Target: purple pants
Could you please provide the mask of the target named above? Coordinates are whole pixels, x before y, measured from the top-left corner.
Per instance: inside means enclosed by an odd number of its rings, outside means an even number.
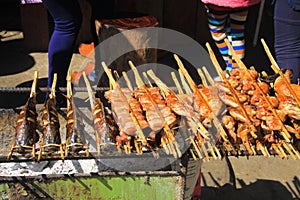
[[[297,84],[297,78],[299,78],[300,66],[300,11],[295,10],[288,4],[288,0],[276,0],[275,4],[274,13],[274,29],[275,33],[274,38],[276,59],[278,64],[280,68],[288,68],[293,70],[293,77],[292,82]],[[296,2],[300,2],[299,0],[293,0]]]

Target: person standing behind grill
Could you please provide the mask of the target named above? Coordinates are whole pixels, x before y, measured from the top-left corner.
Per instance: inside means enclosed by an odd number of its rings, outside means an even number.
[[[66,78],[73,54],[75,47],[77,38],[81,27],[82,21],[82,14],[80,5],[78,0],[42,0],[43,3],[52,17],[54,22],[54,30],[51,36],[48,48],[48,78],[47,87],[51,88],[53,80],[53,75],[57,72],[57,87],[66,87]],[[108,18],[113,16],[115,0],[88,0],[91,6],[92,10],[90,22],[91,24],[91,32],[94,42],[96,39],[96,31],[94,23],[96,18]],[[65,97],[61,96],[57,96],[57,100],[58,104],[66,105],[66,101]]]
[[[69,67],[72,57],[76,42],[77,36],[78,36],[82,21],[82,15],[80,6],[78,0],[43,0],[43,3],[49,12],[52,17],[54,21],[54,29],[49,43],[48,50],[48,80],[47,87],[50,88],[53,81],[53,77],[54,73],[57,73],[57,87],[66,87],[66,78]]]
[[[207,0],[200,0],[204,3],[207,10],[208,20],[208,24],[212,37],[216,44],[227,66],[225,70],[230,70],[233,68],[237,67],[237,63],[233,60],[231,56],[227,46],[224,41],[225,37],[229,40],[233,48],[239,57],[239,58],[243,59],[245,54],[245,42],[244,37],[245,23],[247,19],[248,12],[248,8],[253,5],[258,4],[260,0]]]
[[[292,69],[293,73],[292,82],[297,84],[297,80],[300,76],[300,0],[276,0],[274,7],[274,42],[276,61],[280,68],[285,68]]]

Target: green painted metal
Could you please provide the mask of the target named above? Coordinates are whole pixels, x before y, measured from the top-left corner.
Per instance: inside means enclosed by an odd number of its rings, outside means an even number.
[[[4,183],[5,184],[0,184],[0,198],[1,200],[8,199],[8,192],[7,192],[9,188],[9,186],[8,185]]]
[[[182,199],[182,194],[184,182],[184,177],[180,176],[133,176],[104,176],[82,177],[70,177],[62,179],[51,179],[44,181],[33,180],[20,183],[13,183],[5,184],[7,183],[0,184],[0,193],[2,194],[1,199],[6,199],[5,195],[12,193],[16,190],[16,184],[20,184],[22,188],[25,184],[27,186],[26,191],[23,195],[29,197],[30,193],[34,193],[34,196],[47,197],[53,199],[74,199],[83,200],[87,199],[104,200],[145,200],[149,199],[154,200],[167,200]],[[9,185],[13,184],[13,188],[9,186]]]

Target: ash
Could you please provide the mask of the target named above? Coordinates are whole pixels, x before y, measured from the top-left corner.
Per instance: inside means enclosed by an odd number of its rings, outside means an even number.
[[[100,171],[104,171],[109,169],[95,159],[80,159],[78,160],[67,160],[63,161],[61,160],[51,161],[29,162],[12,162],[0,163],[0,176],[28,176],[47,175],[70,174],[82,174],[97,173]]]

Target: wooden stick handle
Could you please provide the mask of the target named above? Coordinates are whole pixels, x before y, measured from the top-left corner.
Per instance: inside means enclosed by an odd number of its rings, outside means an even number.
[[[286,84],[288,88],[290,93],[291,93],[293,97],[296,101],[299,107],[300,107],[300,100],[299,98],[293,89],[292,89],[290,81],[288,81],[286,77],[282,72],[279,67],[272,55],[266,43],[262,38],[261,41],[265,50],[265,51],[267,54],[269,58],[272,65],[271,66],[271,67],[275,73],[279,73],[280,77],[283,79]]]
[[[83,76],[87,89],[90,102],[91,110],[92,110],[94,109],[95,101],[91,85],[90,84],[85,72],[83,72]]]
[[[30,97],[32,97],[36,95],[36,90],[38,78],[38,72],[36,71],[35,70],[34,75],[33,81],[31,89]]]
[[[183,90],[176,76],[175,72],[171,72],[171,75],[174,82],[178,91],[178,94],[184,94]]]
[[[124,71],[123,70],[122,74],[125,80],[128,87],[132,92],[133,90],[133,88],[130,80],[126,72]]]

